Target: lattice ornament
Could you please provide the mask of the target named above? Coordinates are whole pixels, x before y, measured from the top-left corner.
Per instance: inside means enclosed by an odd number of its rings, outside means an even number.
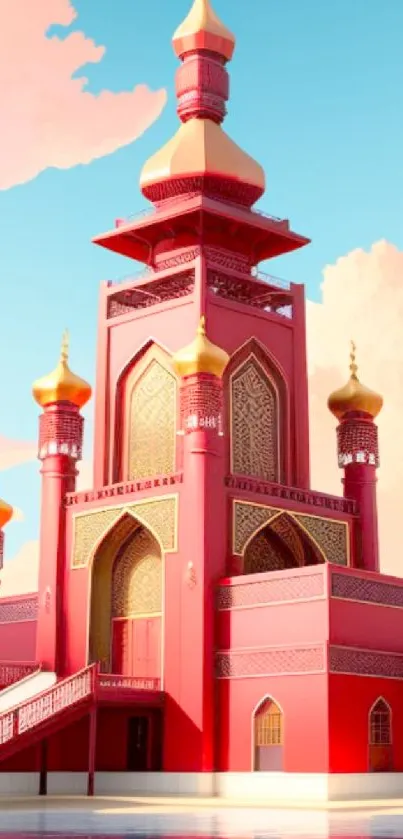
[[[217,594],[217,609],[222,610],[281,602],[318,598],[324,596],[324,573],[316,571],[311,574],[307,574],[282,577],[277,577],[270,579],[262,579],[252,583],[241,583],[229,586],[219,586]]]
[[[368,464],[378,468],[380,464],[379,457],[378,434],[378,429],[373,421],[356,417],[346,419],[339,424],[337,428],[338,462],[340,468],[344,468],[352,463]]]
[[[222,384],[218,377],[200,374],[186,378],[183,382],[180,390],[181,420],[182,429],[187,433],[200,429],[211,429],[220,433],[222,426]]]
[[[141,615],[159,614],[162,610],[162,564],[159,546],[153,535],[141,528],[134,535],[117,558],[113,566],[112,585],[112,613],[114,618],[131,618]]]
[[[246,545],[253,535],[271,521],[274,517],[278,517],[293,520],[311,537],[325,559],[329,562],[341,565],[348,565],[349,555],[349,530],[346,522],[302,514],[292,513],[276,508],[235,501],[233,509],[233,555],[243,555]]]
[[[76,461],[81,460],[82,454],[84,419],[73,406],[63,405],[59,404],[46,408],[39,418],[39,446],[38,457],[42,460],[50,455],[65,455]]]
[[[340,565],[348,565],[349,557],[349,544],[348,540],[349,536],[348,524],[345,522],[312,516],[306,515],[292,514],[296,520],[307,532],[319,547],[324,557],[328,562]]]
[[[231,450],[232,472],[236,474],[251,476],[269,481],[279,481],[279,408],[277,392],[268,377],[255,358],[251,355],[230,378],[231,419]]]
[[[176,419],[177,385],[175,376],[154,358],[133,388],[130,400],[128,479],[133,480],[175,473],[176,449]]]
[[[403,585],[398,585],[390,583],[385,583],[378,581],[355,576],[338,573],[332,573],[331,590],[332,597],[340,598],[350,600],[396,607],[403,608]]]
[[[239,502],[235,501],[233,509],[233,554],[238,555],[242,555],[248,541],[258,529],[262,527],[270,521],[274,516],[278,515],[279,510],[275,508]]]
[[[335,646],[329,648],[329,672],[385,677],[403,679],[403,655],[399,655],[391,653],[381,653],[345,647]]]
[[[165,553],[176,550],[177,521],[177,496],[171,496],[144,501],[140,501],[133,505],[81,514],[74,517],[73,567],[82,567],[87,565],[95,549],[118,520],[126,512],[150,529],[159,539]]]
[[[252,574],[283,570],[287,568],[293,567],[297,564],[288,551],[283,549],[282,545],[273,540],[270,533],[266,530],[262,530],[253,538],[246,548],[244,558],[244,566],[243,570],[245,574]]]
[[[318,672],[324,672],[326,659],[324,644],[312,647],[290,648],[278,648],[256,651],[245,651],[217,652],[215,660],[217,678],[246,678],[252,676],[261,676]]]
[[[35,594],[22,599],[5,602],[0,602],[0,624],[28,621],[34,621],[37,619],[38,609],[38,596]]]

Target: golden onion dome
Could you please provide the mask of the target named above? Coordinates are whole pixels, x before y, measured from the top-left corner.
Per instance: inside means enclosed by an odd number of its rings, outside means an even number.
[[[0,500],[0,529],[2,529],[11,519],[13,515],[13,509],[8,503],[1,499]]]
[[[71,371],[68,365],[68,334],[66,331],[63,337],[60,359],[58,364],[53,372],[35,381],[32,388],[32,392],[35,400],[42,407],[55,403],[62,402],[70,402],[78,408],[82,408],[90,399],[92,391],[89,384]]]
[[[382,396],[371,390],[360,382],[357,375],[358,369],[356,362],[356,349],[355,344],[351,341],[350,366],[351,375],[349,380],[345,386],[333,392],[328,399],[328,408],[335,417],[340,420],[348,413],[355,412],[360,412],[368,414],[374,419],[381,411],[383,404],[383,400]]]
[[[197,332],[196,337],[192,343],[175,354],[173,358],[173,366],[177,374],[181,377],[185,377],[197,374],[209,374],[221,378],[228,363],[229,359],[229,355],[222,349],[210,341],[206,336],[205,321],[204,315],[200,320]]]
[[[211,7],[210,0],[195,0],[187,17],[177,29],[173,37],[173,44],[176,55],[180,57],[186,53],[196,50],[206,50],[220,54],[228,61],[232,58],[235,45],[235,37],[220,20]]]
[[[209,176],[224,178],[255,187],[261,195],[265,190],[265,176],[263,168],[249,155],[240,148],[223,130],[220,125],[208,119],[193,118],[182,124],[172,139],[146,162],[140,175],[140,186],[145,195],[150,187],[176,179]]]

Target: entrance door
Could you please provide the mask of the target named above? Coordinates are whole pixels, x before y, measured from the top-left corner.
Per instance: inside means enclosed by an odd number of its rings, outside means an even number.
[[[148,755],[149,751],[149,718],[144,716],[131,717],[128,721],[128,742],[127,765],[127,770],[133,772],[140,772],[147,771],[149,767]]]

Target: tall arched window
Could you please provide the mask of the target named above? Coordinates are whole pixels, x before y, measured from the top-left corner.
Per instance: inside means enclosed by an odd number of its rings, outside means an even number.
[[[283,767],[283,712],[275,701],[271,699],[266,699],[260,705],[256,711],[254,717],[254,771],[281,771]]]
[[[370,771],[391,771],[393,762],[392,747],[392,718],[390,706],[381,696],[373,705],[370,711],[369,718],[369,757]]]
[[[123,435],[122,443],[117,442],[116,452],[122,451],[122,467],[120,471],[120,480],[136,480],[171,474],[176,471],[176,445],[177,379],[170,367],[169,356],[153,344],[122,381],[117,396],[121,400],[123,423],[117,423],[116,435]]]
[[[270,482],[281,482],[285,480],[285,469],[287,461],[288,435],[288,407],[286,386],[282,375],[257,341],[252,340],[249,344],[235,353],[230,362],[226,375],[227,409],[230,437],[230,469],[233,474],[244,475]]]

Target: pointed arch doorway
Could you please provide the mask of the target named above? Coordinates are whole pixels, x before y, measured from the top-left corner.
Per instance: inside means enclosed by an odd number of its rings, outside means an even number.
[[[89,639],[89,661],[100,661],[102,671],[140,678],[161,679],[161,650],[163,598],[163,560],[161,548],[155,536],[128,512],[110,530],[96,551],[92,567]]]

